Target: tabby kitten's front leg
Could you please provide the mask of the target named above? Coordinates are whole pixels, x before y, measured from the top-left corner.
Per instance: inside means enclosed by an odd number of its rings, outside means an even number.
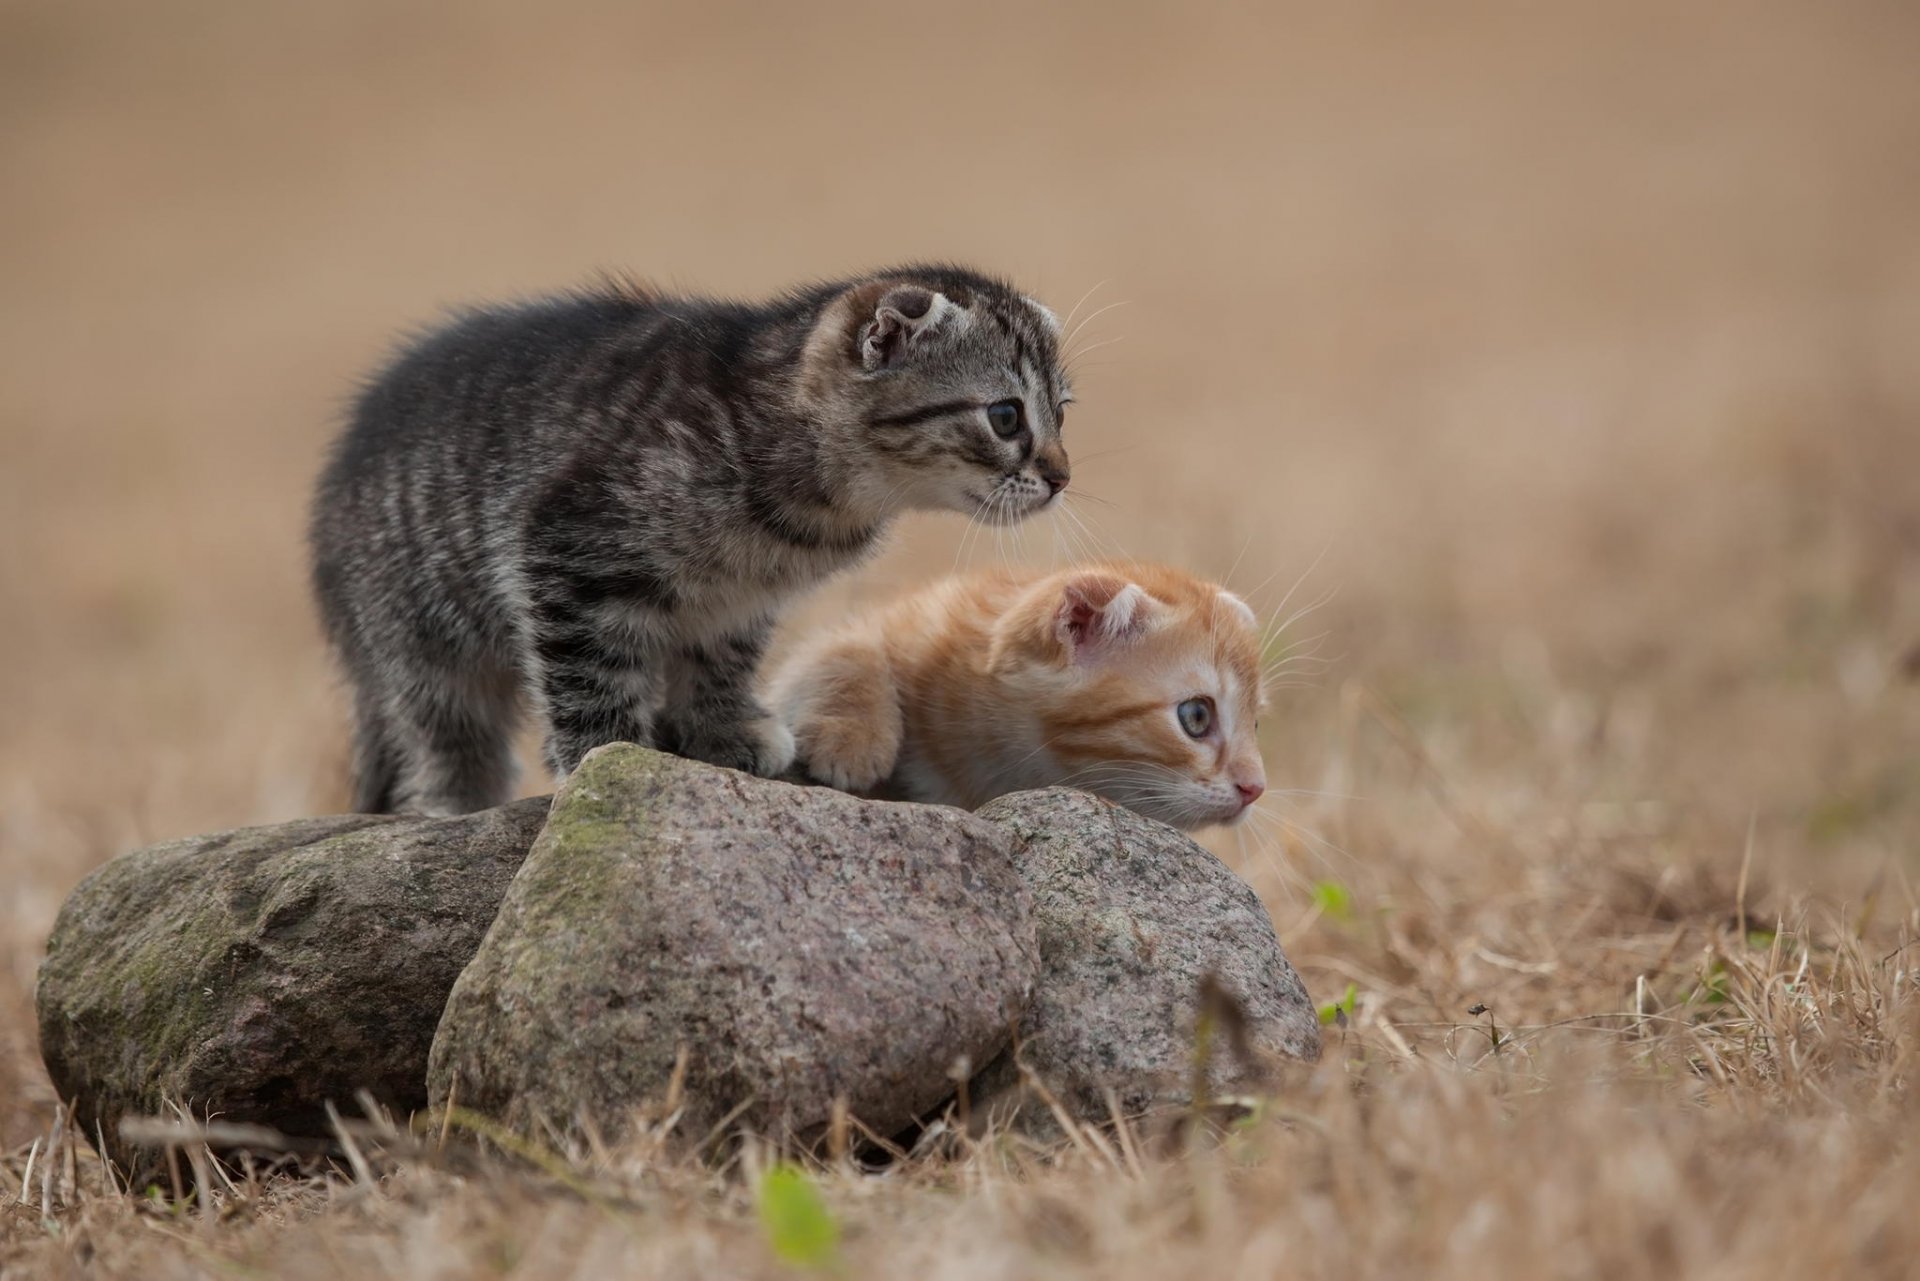
[[[663,742],[681,755],[768,778],[782,773],[793,763],[794,749],[792,734],[755,699],[752,683],[771,634],[770,622],[678,648],[672,659],[673,670],[660,727]]]
[[[534,647],[549,730],[546,743],[547,763],[557,777],[565,778],[593,748],[612,742],[629,742],[647,746],[655,745],[655,716],[666,676],[657,658],[638,652],[627,637],[570,614],[541,611]]]

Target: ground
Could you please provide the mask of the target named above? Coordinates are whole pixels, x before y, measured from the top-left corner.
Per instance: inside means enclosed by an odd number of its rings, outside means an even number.
[[[0,22],[0,879],[0,1272],[8,1276],[774,1276],[804,1255],[830,1270],[952,1276],[1906,1276],[1920,1252],[1914,1083],[1920,1044],[1920,200],[1920,16],[1895,2],[1357,8],[704,6],[124,5],[22,2]],[[759,1153],[713,1171],[651,1149],[482,1155],[467,1125],[417,1145],[364,1131],[359,1161],[330,1180],[263,1179],[179,1212],[120,1195],[61,1125],[33,1040],[32,977],[54,911],[84,873],[136,843],[343,806],[345,713],[302,584],[303,500],[345,396],[398,332],[461,300],[536,291],[610,268],[741,294],[884,261],[929,255],[985,263],[1081,320],[1071,514],[998,536],[937,517],[907,522],[882,559],[808,603],[794,631],[960,563],[1126,550],[1225,576],[1254,600],[1295,655],[1263,726],[1273,793],[1254,824],[1208,840],[1256,886],[1330,1024],[1326,1060],[1218,1142],[1092,1129],[1044,1152],[992,1140],[863,1174],[832,1166],[763,1197]]]

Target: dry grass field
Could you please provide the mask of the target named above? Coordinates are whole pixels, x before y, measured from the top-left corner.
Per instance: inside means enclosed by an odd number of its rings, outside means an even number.
[[[1074,420],[1076,518],[972,538],[956,519],[910,521],[881,560],[808,604],[795,630],[959,562],[1123,549],[1226,575],[1267,609],[1321,603],[1285,633],[1319,656],[1265,720],[1273,795],[1260,821],[1210,842],[1259,889],[1315,998],[1348,1005],[1321,1064],[1216,1144],[1089,1130],[1048,1151],[997,1140],[814,1179],[839,1237],[814,1260],[826,1274],[950,1277],[1916,1277],[1920,1262],[1920,73],[1920,10],[1907,3],[1078,5],[223,4],[0,3],[0,1171],[0,1277],[752,1277],[790,1274],[756,1208],[756,1154],[707,1170],[646,1147],[519,1156],[374,1137],[331,1179],[237,1179],[194,1208],[118,1196],[89,1152],[60,1130],[32,1031],[34,968],[59,902],[87,871],[139,842],[340,808],[345,799],[345,714],[304,593],[305,493],[346,393],[395,334],[454,302],[572,284],[602,266],[742,294],[909,256],[977,260],[1091,320]]]

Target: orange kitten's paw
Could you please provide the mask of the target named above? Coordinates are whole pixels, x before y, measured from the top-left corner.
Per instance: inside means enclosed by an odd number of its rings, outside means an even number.
[[[827,719],[799,727],[799,754],[810,777],[841,791],[866,792],[874,788],[892,773],[898,749],[897,739],[876,732],[871,725],[844,719]]]

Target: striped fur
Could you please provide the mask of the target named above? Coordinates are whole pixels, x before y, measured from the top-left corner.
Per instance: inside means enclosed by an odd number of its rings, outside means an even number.
[[[993,571],[952,578],[859,618],[799,650],[769,681],[769,701],[795,736],[799,758],[813,777],[845,790],[974,808],[1007,792],[1063,784],[1078,786],[1184,829],[1237,821],[1266,785],[1255,729],[1262,700],[1260,646],[1252,612],[1237,596],[1174,568],[1136,563],[1105,563],[1057,571]],[[1195,697],[1209,700],[1215,712],[1209,732],[1197,739],[1181,729],[1177,707]]]
[[[512,733],[529,703],[546,722],[548,764],[563,776],[594,746],[616,740],[654,744],[730,767],[776,774],[792,757],[787,732],[756,703],[750,687],[775,615],[786,599],[866,556],[896,513],[941,508],[1012,522],[1046,506],[1068,478],[1059,425],[1068,393],[1052,315],[1004,283],[955,266],[912,266],[797,290],[763,306],[657,294],[627,285],[469,312],[414,342],[366,388],[320,482],[312,520],[313,581],[326,629],[354,689],[357,809],[456,813],[500,803],[513,791]],[[989,424],[989,404],[1017,401],[1020,431],[1007,439]]]

